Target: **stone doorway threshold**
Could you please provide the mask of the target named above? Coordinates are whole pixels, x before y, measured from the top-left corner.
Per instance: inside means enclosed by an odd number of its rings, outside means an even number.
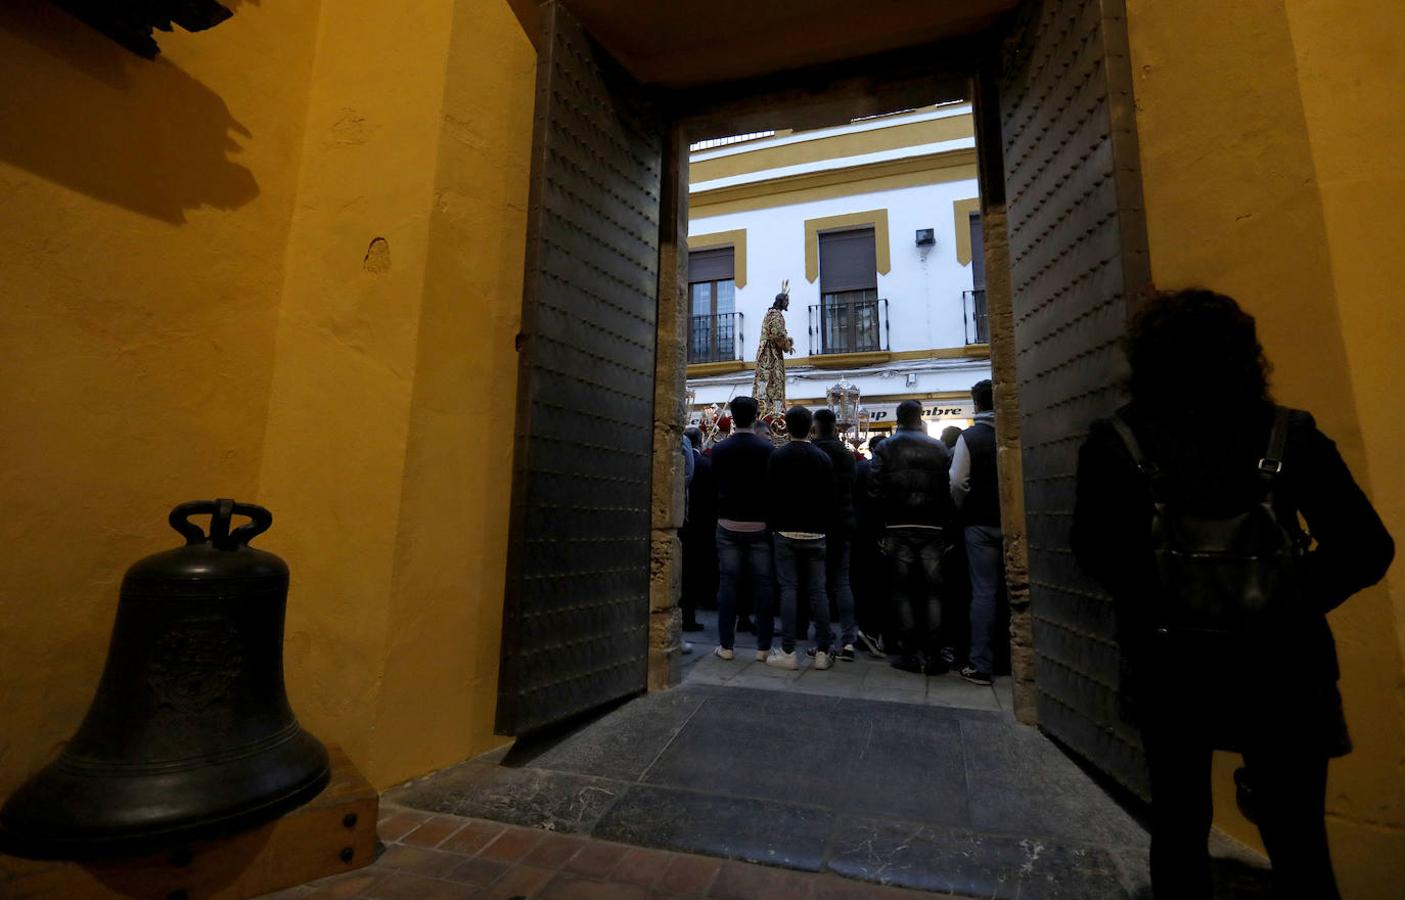
[[[1017,724],[1007,712],[689,683],[672,691],[641,696],[552,739],[520,740],[513,746],[409,783],[385,794],[386,802],[423,811],[473,817],[655,849],[712,856],[808,872],[826,872],[860,881],[965,896],[1004,898],[1147,898],[1148,834],[1137,821],[1039,731]],[[1268,897],[1262,872],[1235,857],[1222,862],[1225,897]]]

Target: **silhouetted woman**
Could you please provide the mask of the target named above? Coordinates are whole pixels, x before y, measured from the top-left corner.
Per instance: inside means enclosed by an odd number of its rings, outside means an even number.
[[[1072,543],[1080,566],[1113,596],[1123,663],[1121,693],[1146,745],[1152,789],[1151,877],[1156,897],[1189,900],[1210,896],[1211,760],[1215,748],[1243,753],[1256,823],[1269,853],[1278,896],[1331,900],[1338,897],[1323,822],[1328,760],[1351,750],[1339,692],[1335,645],[1325,614],[1384,576],[1394,553],[1392,539],[1335,448],[1306,411],[1280,411],[1270,399],[1265,358],[1252,319],[1231,298],[1202,289],[1164,294],[1149,302],[1132,323],[1128,343],[1131,402],[1114,417],[1096,422],[1080,453]],[[1254,533],[1259,541],[1280,536],[1274,563],[1267,554],[1245,549]],[[1236,628],[1197,627],[1213,620],[1241,622]],[[1224,554],[1182,552],[1196,543]],[[1270,443],[1275,430],[1284,435],[1281,454]]]

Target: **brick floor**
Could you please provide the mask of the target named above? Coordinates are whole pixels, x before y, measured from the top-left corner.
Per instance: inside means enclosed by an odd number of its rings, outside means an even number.
[[[264,900],[559,900],[656,900],[703,897],[724,900],[896,900],[936,896],[920,892],[884,887],[837,877],[656,850],[448,815],[432,815],[389,806],[380,819],[380,836],[386,847],[373,864],[357,871],[267,895]]]

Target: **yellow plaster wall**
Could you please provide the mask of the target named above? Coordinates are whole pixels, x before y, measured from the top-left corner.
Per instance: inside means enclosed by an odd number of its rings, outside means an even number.
[[[1262,337],[1275,367],[1274,389],[1281,402],[1311,409],[1399,538],[1405,535],[1405,481],[1397,462],[1404,433],[1399,400],[1401,377],[1398,343],[1405,330],[1405,314],[1395,297],[1405,274],[1405,228],[1399,215],[1405,188],[1394,153],[1405,133],[1398,88],[1405,73],[1405,8],[1388,0],[1263,0],[1231,4],[1202,0],[1171,4],[1127,0],[1153,279],[1163,288],[1202,283],[1237,297],[1259,320]],[[1328,801],[1330,834],[1344,892],[1350,898],[1393,897],[1405,879],[1405,683],[1401,638],[1405,615],[1396,566],[1386,584],[1361,593],[1331,617],[1341,656],[1344,697],[1357,751],[1332,765]],[[1217,810],[1220,821],[1241,837],[1253,839],[1252,829],[1234,812],[1227,757],[1217,764]]]
[[[87,707],[103,661],[124,569],[142,555],[180,543],[164,519],[175,502],[218,495],[256,500],[286,241],[293,210],[318,3],[241,3],[234,18],[208,34],[161,33],[162,59],[142,61],[43,0],[9,0],[0,9],[0,158],[0,701],[0,795],[6,792],[73,732]]]
[[[0,546],[0,794],[15,784],[76,728],[97,681],[123,569],[141,555],[175,543],[163,517],[177,500],[222,495],[258,501],[275,511],[275,526],[258,544],[287,558],[293,572],[285,649],[290,697],[305,725],[338,744],[382,787],[491,747],[511,455],[535,55],[505,0],[416,0],[404,3],[234,3],[235,17],[207,33],[160,35],[163,59],[143,62],[40,0],[0,4],[0,75],[25,89],[0,93],[0,388]]]

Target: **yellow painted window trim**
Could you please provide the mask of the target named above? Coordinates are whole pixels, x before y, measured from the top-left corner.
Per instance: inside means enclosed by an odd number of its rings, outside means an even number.
[[[689,235],[688,240],[688,251],[710,249],[731,246],[734,251],[734,281],[737,288],[745,288],[747,281],[747,234],[745,228],[699,235]]]
[[[973,253],[970,228],[970,215],[981,211],[979,198],[959,199],[953,202],[955,229],[956,254],[959,264],[968,265],[972,262]]]
[[[805,245],[805,269],[807,282],[814,283],[819,276],[819,259],[818,238],[821,233],[872,227],[875,233],[876,269],[879,274],[888,274],[891,268],[888,209],[880,209],[812,219],[804,221]]]

